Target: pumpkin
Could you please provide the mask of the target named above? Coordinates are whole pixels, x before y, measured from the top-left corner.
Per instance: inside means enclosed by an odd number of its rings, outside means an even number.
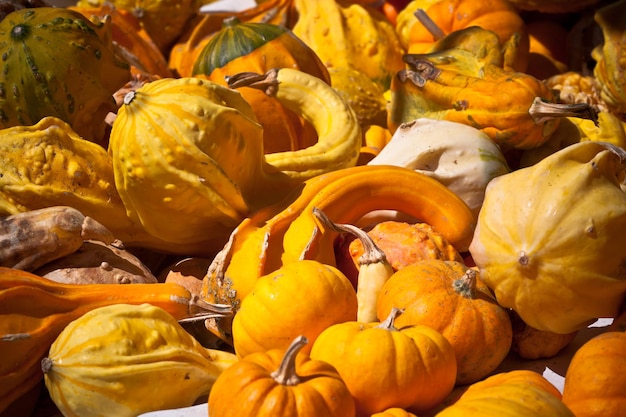
[[[259,2],[252,8],[237,12],[227,11],[196,14],[191,20],[176,42],[170,49],[168,60],[170,68],[180,77],[187,77],[192,75],[193,68],[199,55],[214,35],[219,32],[223,25],[224,20],[233,17],[243,22],[260,22],[273,24],[291,28],[295,19],[293,15],[293,0],[269,0]]]
[[[141,27],[149,36],[164,55],[181,34],[185,27],[195,14],[197,10],[195,0],[141,0],[137,1],[133,0],[77,0],[77,6],[86,8],[101,6],[107,2],[112,4],[116,8],[128,11],[137,18]]]
[[[404,409],[403,408],[393,407],[377,413],[372,414],[371,417],[417,417],[415,414],[411,413]]]
[[[578,330],[564,334],[557,333],[535,329],[524,322],[514,310],[508,310],[511,319],[513,332],[511,351],[515,353],[521,358],[533,360],[551,358],[557,355],[572,342],[579,332]]]
[[[437,413],[435,417],[543,417],[547,416],[562,417],[574,417],[574,415],[561,400],[561,394],[554,385],[539,373],[528,370],[513,370],[513,371],[497,373],[488,377],[469,386],[454,403]]]
[[[133,417],[146,412],[192,406],[197,399],[207,395],[221,372],[236,363],[237,357],[232,353],[204,348],[179,324],[173,316],[161,308],[148,304],[135,305],[123,304],[114,304],[93,309],[68,324],[53,342],[47,355],[41,362],[46,387],[52,400],[64,416],[83,417],[109,415]],[[160,380],[167,380],[167,384],[153,384]]]
[[[333,324],[357,319],[357,303],[356,292],[345,276],[334,267],[312,260],[303,260],[288,264],[269,274],[257,279],[250,293],[243,299],[232,324],[233,346],[238,357],[242,358],[254,352],[276,349],[286,349],[296,336],[303,335],[312,343],[323,330]],[[303,352],[310,353],[310,343],[302,348]],[[306,294],[306,298],[296,302],[302,294]]]
[[[303,335],[293,340],[287,349],[274,349],[252,353],[231,366],[219,375],[213,386],[208,399],[208,413],[213,417],[238,417],[243,416],[272,417],[276,416],[313,417],[323,416],[332,417],[345,417],[354,416],[355,410],[354,401],[346,385],[334,367],[326,362],[314,359],[307,354],[299,351],[309,342]]]
[[[525,22],[508,0],[492,0],[477,2],[473,0],[413,0],[399,13],[396,30],[408,53],[419,54],[431,52],[434,43],[443,36],[455,31],[474,26],[495,32],[500,43],[504,44],[514,36],[518,36],[518,57],[513,67],[518,71],[526,71],[529,43],[529,37]],[[418,10],[422,10],[430,21],[437,27],[440,32],[437,36],[429,31],[429,26],[421,23]]]
[[[595,47],[591,54],[596,63],[593,69],[593,74],[600,85],[601,97],[611,110],[619,115],[623,119],[626,112],[626,67],[624,60],[626,45],[624,38],[626,31],[626,0],[620,0],[599,8],[594,15],[595,22],[602,29],[603,39],[602,44]]]
[[[568,30],[565,25],[557,21],[545,18],[537,18],[526,21],[526,25],[529,35],[529,46],[528,65],[525,71],[539,79],[544,80],[552,76],[564,73],[568,71],[568,62],[569,58],[567,53],[568,37]]]
[[[117,109],[112,94],[131,78],[129,66],[115,56],[111,41],[111,20],[106,19],[96,25],[79,12],[63,8],[39,7],[16,10],[0,22],[0,53],[3,57],[4,70],[0,76],[0,83],[7,93],[0,96],[0,128],[36,124],[44,117],[54,116],[68,123],[83,138],[100,143],[104,142],[107,131],[104,117]]]
[[[625,389],[626,385],[626,374],[623,369],[626,364],[626,333],[618,331],[609,331],[593,337],[576,350],[567,367],[563,389],[563,401],[577,417],[589,417],[593,416],[614,417],[622,415],[626,405]]]
[[[0,354],[4,359],[0,364],[0,413],[15,400],[42,381],[43,375],[40,362],[62,330],[72,321],[96,308],[113,304],[141,304],[148,303],[162,308],[177,319],[182,319],[205,313],[224,315],[232,314],[229,307],[208,304],[179,285],[171,283],[133,284],[120,285],[104,284],[91,284],[79,285],[58,283],[25,271],[0,267]]]
[[[393,308],[402,308],[405,312],[396,319],[396,324],[400,327],[414,325],[426,325],[438,331],[445,336],[454,349],[457,366],[456,385],[464,385],[473,383],[485,377],[496,369],[508,354],[512,343],[512,325],[506,310],[497,304],[490,291],[480,279],[480,275],[475,269],[469,268],[462,262],[437,259],[424,259],[401,269],[392,275],[383,287],[378,299],[377,310],[379,319],[386,317]]]
[[[383,322],[362,323],[357,321],[350,321],[333,325],[324,330],[315,341],[310,354],[312,358],[328,362],[335,367],[348,387],[356,403],[357,417],[368,416],[392,407],[404,408],[418,414],[434,407],[448,395],[452,390],[456,376],[456,364],[454,352],[449,342],[437,331],[427,326],[396,326],[394,320],[403,313],[400,309],[394,309]]]
[[[227,85],[226,77],[245,71],[260,73],[264,73],[273,68],[291,68],[300,70],[317,77],[328,83],[331,81],[328,71],[314,51],[298,38],[292,31],[281,25],[262,22],[244,22],[234,15],[225,19],[221,29],[211,37],[194,62],[192,76],[206,78],[218,84]],[[258,121],[263,127],[265,153],[272,153],[280,151],[292,151],[304,148],[316,141],[317,136],[310,124],[301,119],[298,115],[264,92],[250,87],[243,87],[238,90],[254,110]]]
[[[380,85],[383,91],[387,90],[394,74],[405,67],[401,57],[405,52],[396,34],[393,26],[381,12],[370,7],[333,0],[320,0],[313,2],[305,0],[294,0],[295,9],[299,16],[292,29],[295,34],[314,50],[326,67],[346,67],[358,70]]]
[[[626,168],[624,150],[604,142],[585,141],[573,144],[550,155],[533,165],[496,178],[488,185],[483,205],[469,250],[486,284],[493,290],[498,301],[502,306],[514,309],[527,324],[537,329],[566,334],[585,327],[600,317],[614,317],[618,314],[626,289],[623,246],[626,233],[626,196],[621,188]]]
[[[94,7],[80,6],[73,6],[67,7],[79,12],[96,23],[109,15],[111,20],[111,33],[112,41],[119,55],[130,65],[131,73],[136,74],[144,73],[161,77],[173,77],[172,73],[168,66],[165,56],[140,24],[139,19],[128,10],[115,7],[112,3],[106,2]]]

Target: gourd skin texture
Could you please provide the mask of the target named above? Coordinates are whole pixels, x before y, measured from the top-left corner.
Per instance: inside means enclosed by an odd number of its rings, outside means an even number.
[[[578,417],[590,417],[594,416],[611,417],[617,417],[622,416],[626,407],[626,332],[611,331],[596,336],[585,343],[576,351],[569,364],[563,389],[563,401],[574,413]]]
[[[357,319],[357,302],[356,293],[349,280],[338,269],[313,260],[303,260],[285,265],[279,269],[257,280],[251,292],[243,300],[241,306],[233,320],[232,329],[235,352],[240,358],[257,351],[262,351],[276,348],[285,350],[297,335],[305,335],[310,342],[301,351],[308,353],[316,337],[327,327],[333,324]],[[303,293],[307,295],[304,299],[299,300]]]
[[[97,25],[78,12],[63,8],[43,7],[22,9],[9,14],[0,24],[0,53],[3,57],[3,70],[0,77],[5,92],[0,100],[0,128],[33,124],[47,116],[55,116],[70,124],[77,133],[86,139],[98,142],[105,137],[105,115],[117,109],[112,94],[131,78],[129,66],[117,59],[112,48],[110,20]]]
[[[51,397],[64,416],[83,417],[109,415],[134,417],[145,412],[191,406],[198,397],[208,394],[214,382],[222,371],[238,361],[234,355],[205,349],[165,311],[149,304],[134,306],[123,304],[117,304],[92,310],[69,324],[61,333],[52,345],[48,356],[42,363],[45,381]]]
[[[565,334],[585,327],[599,317],[615,317],[618,313],[626,288],[625,254],[623,250],[626,233],[626,196],[620,188],[626,167],[623,150],[606,143],[587,141],[571,145],[545,158],[537,164],[496,178],[489,184],[470,248],[470,252],[485,282],[495,293],[497,300],[502,306],[514,309],[526,323],[535,328]]]

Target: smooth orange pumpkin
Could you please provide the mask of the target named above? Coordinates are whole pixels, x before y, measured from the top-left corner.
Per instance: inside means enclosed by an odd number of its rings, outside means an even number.
[[[429,327],[420,325],[399,327],[393,322],[401,313],[401,309],[394,309],[383,322],[363,323],[355,321],[340,323],[329,327],[318,336],[311,350],[311,357],[329,363],[335,367],[347,385],[356,403],[357,417],[365,417],[392,407],[400,407],[419,414],[433,408],[452,391],[456,374],[456,362],[454,352],[449,342],[438,332]]]
[[[417,262],[394,273],[385,284],[379,294],[377,308],[379,318],[386,317],[393,308],[402,308],[405,312],[396,319],[397,326],[426,325],[442,333],[454,348],[458,368],[456,384],[461,385],[475,382],[483,378],[496,369],[509,352],[512,341],[512,329],[511,322],[506,310],[498,305],[491,292],[481,280],[478,272],[460,262],[429,259]]]
[[[626,408],[626,332],[609,331],[596,336],[589,340],[578,349],[572,358],[566,372],[563,390],[563,401],[574,413],[578,417],[590,417],[594,416],[611,417],[622,417]]]
[[[309,341],[302,336],[295,339],[286,351],[282,349],[275,349],[253,353],[223,371],[214,383],[208,398],[208,412],[211,417],[239,417],[244,416],[267,417],[285,416],[304,417],[352,417],[355,413],[355,403],[345,383],[335,369],[326,362],[314,359],[299,350]]]

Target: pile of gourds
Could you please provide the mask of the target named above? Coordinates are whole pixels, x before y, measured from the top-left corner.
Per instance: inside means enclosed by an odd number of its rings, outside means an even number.
[[[0,24],[0,167],[0,416],[36,414],[37,398],[47,398],[63,416],[129,416],[204,403],[211,417],[240,416],[618,416],[626,406],[625,351],[626,237],[626,0],[488,0],[351,1],[347,0],[265,0],[242,12],[205,12],[213,0],[79,1],[71,7],[10,1]],[[562,391],[536,371],[500,368],[510,354],[526,360],[554,358],[597,318],[613,318],[613,324],[577,349],[569,364]]]

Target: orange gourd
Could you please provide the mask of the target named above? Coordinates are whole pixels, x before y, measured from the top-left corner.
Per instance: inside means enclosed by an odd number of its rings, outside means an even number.
[[[44,378],[40,362],[56,338],[70,322],[95,308],[115,304],[141,304],[148,303],[162,308],[177,319],[190,318],[198,313],[207,312],[228,316],[231,308],[207,304],[191,294],[183,287],[175,283],[135,284],[90,284],[78,285],[57,283],[28,272],[0,266],[0,350],[0,401],[0,413],[15,400],[38,384]]]
[[[353,417],[355,412],[354,401],[346,385],[337,372],[331,365],[323,361],[312,359],[308,354],[299,351],[308,341],[303,335],[293,341],[287,350],[281,349],[274,349],[252,353],[223,371],[214,383],[208,398],[208,412],[211,417],[239,417],[244,416],[267,417],[285,416],[304,417]]]
[[[458,368],[456,384],[461,385],[476,382],[495,370],[508,354],[512,341],[512,329],[511,322],[506,310],[497,304],[491,292],[481,280],[477,271],[460,262],[430,259],[417,262],[402,269],[392,275],[383,287],[379,296],[377,308],[379,318],[386,317],[393,308],[402,308],[405,312],[395,320],[399,327],[419,324],[429,326],[442,333],[454,348]]]
[[[583,344],[576,352],[570,362],[566,372],[563,390],[563,401],[574,413],[578,417],[589,417],[593,416],[612,417],[623,416],[626,405],[626,332],[609,331],[594,337]]]
[[[357,413],[357,417],[364,417],[394,407],[404,408],[418,414],[434,408],[453,390],[456,373],[456,362],[454,352],[449,342],[437,331],[427,326],[417,325],[399,326],[394,323],[395,318],[402,315],[401,309],[394,309],[383,322],[362,323],[357,321],[344,322],[329,327],[320,334],[314,343],[310,353],[312,358],[328,362],[336,368],[355,399]]]

